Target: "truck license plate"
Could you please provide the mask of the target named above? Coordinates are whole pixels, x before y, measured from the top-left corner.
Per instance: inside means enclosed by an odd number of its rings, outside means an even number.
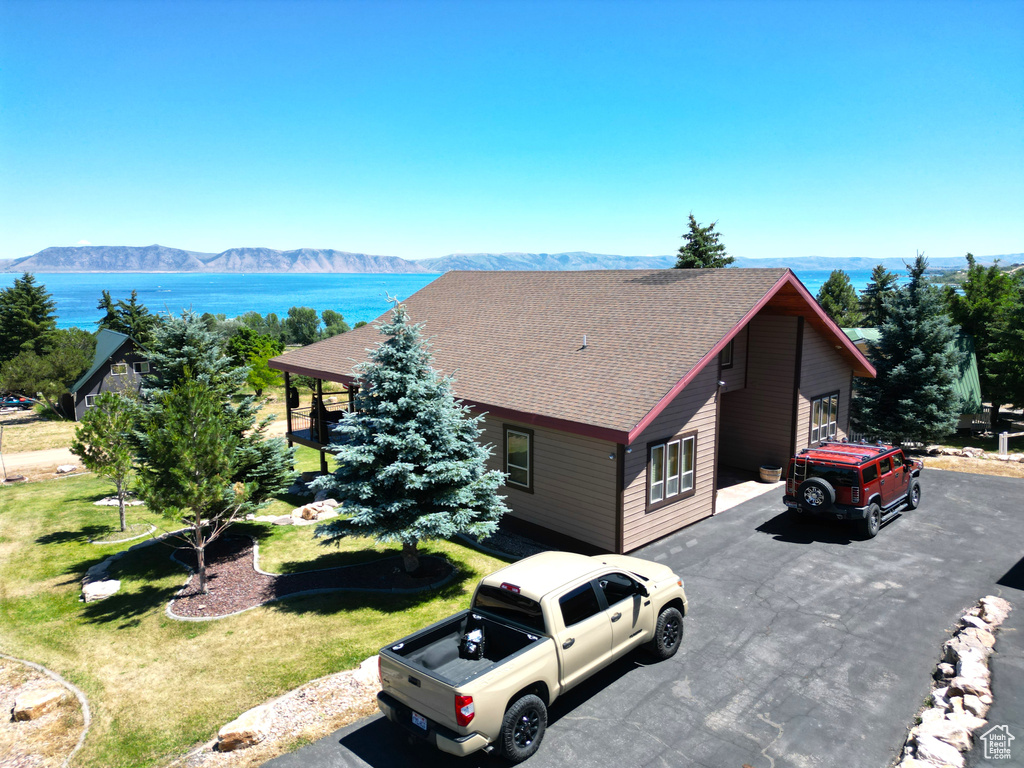
[[[412,723],[416,726],[424,730],[427,730],[427,719],[423,716],[413,711],[412,714]]]
[[[791,501],[786,501],[784,502],[787,507],[796,509],[799,506],[797,502]]]

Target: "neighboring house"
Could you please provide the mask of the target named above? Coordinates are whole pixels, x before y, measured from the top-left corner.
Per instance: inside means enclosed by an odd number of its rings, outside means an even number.
[[[80,420],[86,409],[92,406],[97,395],[105,391],[123,391],[130,390],[137,393],[142,383],[142,375],[149,372],[149,363],[144,353],[130,336],[110,330],[100,330],[97,334],[95,355],[89,370],[72,386],[69,393],[62,398],[62,407],[69,416],[73,413],[76,421]]]
[[[983,403],[977,359],[972,335],[960,332],[953,343],[963,356],[964,362],[960,367],[954,387],[956,393],[963,403],[957,430],[988,430],[991,426],[991,408]],[[865,328],[843,328],[846,334],[866,357],[870,357],[870,349],[877,343],[880,336],[880,329],[873,327]]]
[[[790,454],[816,440],[846,435],[853,375],[874,376],[874,369],[789,269],[731,269],[557,272],[448,272],[405,301],[412,322],[424,322],[437,369],[454,376],[456,395],[484,417],[484,441],[496,447],[490,463],[509,475],[504,492],[514,517],[591,549],[625,553],[714,513],[719,466],[755,471],[763,464],[784,465]],[[350,386],[354,367],[382,337],[371,324],[271,359],[270,366],[291,373]],[[288,438],[295,442],[323,449],[303,410],[288,409]]]

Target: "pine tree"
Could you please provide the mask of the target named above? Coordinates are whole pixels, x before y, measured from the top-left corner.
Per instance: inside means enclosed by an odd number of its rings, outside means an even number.
[[[273,494],[285,489],[292,476],[293,453],[281,438],[266,439],[266,429],[271,419],[258,419],[260,399],[244,393],[248,371],[245,366],[236,366],[221,350],[220,343],[195,313],[186,311],[179,317],[170,318],[158,326],[150,350],[151,374],[145,377],[142,393],[142,427],[136,431],[136,456],[151,489],[157,486],[157,477],[174,484],[173,465],[166,460],[168,436],[155,437],[154,429],[170,420],[175,424],[182,424],[179,416],[167,412],[185,395],[180,394],[169,400],[172,394],[181,390],[215,398],[218,416],[215,424],[222,438],[222,450],[227,462],[226,483],[244,486],[244,494],[224,494],[224,508],[213,508],[212,514],[227,514],[236,507],[239,513],[248,513],[265,504]]]
[[[0,291],[0,363],[10,360],[23,351],[31,351],[41,355],[49,350],[56,328],[55,302],[42,284],[36,284],[34,275],[26,271],[21,278],[15,278],[13,285]]]
[[[1012,403],[1017,407],[1024,406],[1024,279],[1017,273],[1018,277],[1014,282],[1014,299],[1003,320],[995,330],[993,340],[992,353],[989,359],[989,374],[992,379],[997,379],[1005,400]]]
[[[152,315],[144,305],[138,302],[136,290],[132,290],[129,301],[120,300],[114,302],[109,291],[103,290],[97,309],[103,310],[105,314],[98,323],[99,328],[111,330],[127,335],[143,346],[149,345],[154,327],[158,321],[156,316]]]
[[[897,287],[898,279],[896,275],[888,271],[881,263],[873,268],[870,281],[862,293],[860,300],[861,310],[864,316],[864,322],[870,327],[878,327],[883,324],[887,316],[885,305],[886,301],[894,295]]]
[[[232,415],[224,408],[221,392],[208,382],[194,378],[187,372],[170,389],[157,394],[146,426],[145,440],[150,452],[139,471],[139,494],[153,510],[185,525],[190,535],[179,537],[195,552],[200,593],[207,593],[205,549],[253,506],[256,484],[239,477],[237,462],[242,452],[241,438],[235,433]]]
[[[720,234],[714,231],[717,222],[712,223],[705,227],[700,226],[691,212],[689,216],[689,232],[683,236],[685,243],[679,250],[679,255],[674,269],[723,268],[734,262],[734,258],[726,254],[725,245],[719,242]]]
[[[357,368],[359,388],[353,413],[348,414],[336,430],[344,442],[336,452],[338,467],[334,474],[318,480],[319,487],[333,491],[349,516],[317,528],[317,535],[331,539],[354,535],[371,535],[380,543],[401,543],[405,569],[411,573],[419,567],[418,542],[433,539],[446,539],[462,532],[484,537],[492,533],[507,508],[497,490],[505,481],[502,473],[484,468],[491,449],[479,446],[481,419],[453,397],[450,378],[440,376],[432,367],[427,345],[421,336],[421,325],[410,323],[405,307],[397,303],[390,318],[377,327],[387,338],[370,353],[368,361]]]
[[[954,343],[958,329],[950,323],[944,311],[938,290],[924,279],[928,261],[920,253],[913,265],[908,267],[911,283],[897,290],[892,300],[887,303],[888,318],[881,327],[879,342],[870,355],[878,373],[875,379],[857,379],[853,410],[854,423],[871,437],[893,442],[933,442],[955,431],[962,405],[953,387],[964,359]]]
[[[93,407],[86,409],[75,434],[70,450],[82,459],[83,465],[91,471],[110,480],[114,484],[119,508],[120,531],[126,531],[125,500],[128,494],[133,464],[133,446],[132,433],[135,427],[137,415],[134,401],[128,393],[104,392],[97,396]]]
[[[845,271],[839,269],[832,271],[829,277],[822,285],[817,296],[817,301],[825,311],[839,326],[844,328],[859,327],[863,320],[856,292],[849,277]]]

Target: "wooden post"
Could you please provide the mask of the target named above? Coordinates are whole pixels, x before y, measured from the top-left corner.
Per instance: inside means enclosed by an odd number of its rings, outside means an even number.
[[[293,448],[293,443],[291,437],[293,432],[292,419],[292,410],[290,402],[290,376],[289,372],[285,371],[284,376],[285,399],[286,405],[286,414],[288,446]]]
[[[323,400],[322,379],[316,379],[316,403],[313,410],[316,410],[316,419],[317,429],[316,440],[321,445],[326,444],[324,420],[321,417],[323,413]],[[326,467],[326,461],[321,450],[321,462],[322,466]]]
[[[326,453],[322,448],[320,451],[320,466],[322,474],[328,474],[328,466],[327,462]]]

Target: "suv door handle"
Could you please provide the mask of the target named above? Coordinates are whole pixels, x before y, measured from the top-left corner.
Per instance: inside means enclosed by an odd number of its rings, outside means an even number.
[[[623,615],[619,612],[617,612],[611,616],[611,621],[614,622],[618,621],[621,617]]]
[[[563,649],[567,649],[571,647],[574,643],[575,642],[574,638],[569,638],[569,639],[565,641],[562,645]]]

